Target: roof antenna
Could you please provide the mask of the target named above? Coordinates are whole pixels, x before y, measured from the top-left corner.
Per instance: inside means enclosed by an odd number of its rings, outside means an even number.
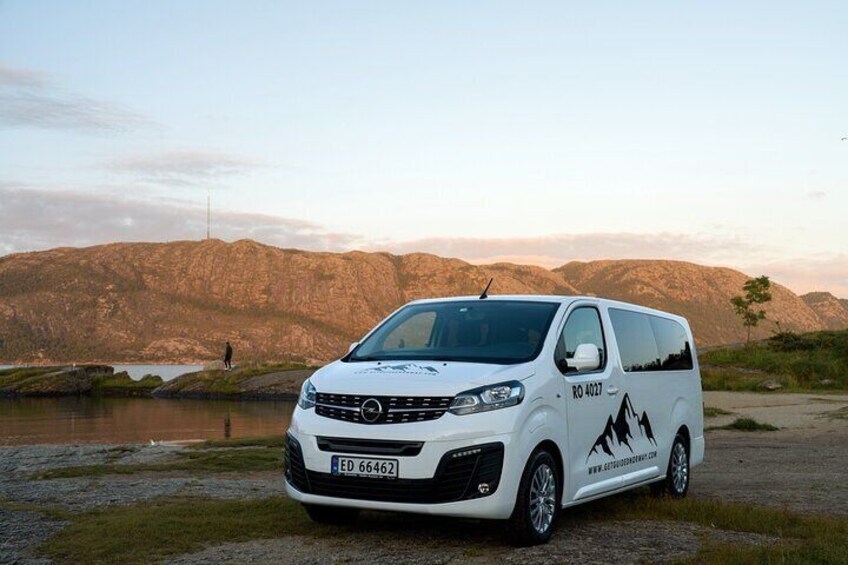
[[[480,300],[487,299],[488,297],[488,291],[493,281],[492,277],[490,280],[483,291],[479,297]]]

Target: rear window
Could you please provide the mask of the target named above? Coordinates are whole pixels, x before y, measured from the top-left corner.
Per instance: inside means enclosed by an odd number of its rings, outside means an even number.
[[[665,371],[692,370],[693,366],[692,354],[686,331],[681,324],[673,320],[647,314],[617,309],[610,309],[609,313],[616,339],[623,368],[628,372]]]

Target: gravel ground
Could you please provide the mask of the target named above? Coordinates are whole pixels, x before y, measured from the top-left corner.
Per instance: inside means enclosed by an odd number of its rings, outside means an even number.
[[[627,564],[678,561],[694,555],[704,538],[731,542],[763,544],[773,541],[763,536],[718,531],[683,523],[616,521],[585,524],[566,524],[559,528],[549,544],[530,548],[512,548],[493,535],[490,526],[474,524],[452,532],[440,531],[437,525],[430,525],[429,532],[421,532],[418,527],[403,528],[396,525],[384,534],[366,515],[360,527],[368,527],[368,533],[359,532],[330,540],[296,536],[280,539],[221,545],[169,561],[170,565],[198,565],[213,562],[255,564],[273,563],[288,564],[318,564],[364,562],[380,564],[407,563],[411,564],[484,563],[500,562],[514,564],[572,563],[577,564]],[[399,544],[399,535],[415,542]]]
[[[580,522],[568,519],[567,512],[550,545],[522,550],[507,547],[490,524],[425,517],[366,513],[352,532],[340,532],[337,537],[312,539],[297,536],[210,547],[198,553],[177,558],[172,563],[185,564],[216,562],[249,563],[333,563],[337,562],[412,563],[490,562],[495,559],[509,563],[627,563],[681,560],[694,554],[704,539],[760,544],[772,541],[761,536],[714,530],[684,523],[656,522]],[[707,420],[708,425],[720,425],[743,415],[781,427],[781,431],[754,433],[715,431],[707,433],[707,458],[704,465],[694,470],[690,496],[841,515],[848,515],[848,485],[844,479],[848,463],[848,420],[831,418],[827,415],[848,405],[847,395],[753,395],[741,393],[706,393],[706,404],[732,411],[733,415]],[[64,523],[28,509],[26,505],[48,505],[75,512],[106,505],[118,505],[165,496],[196,496],[220,498],[257,498],[280,495],[283,490],[282,477],[275,472],[233,476],[222,474],[193,477],[170,472],[32,481],[31,476],[50,468],[105,463],[130,464],[166,461],[183,447],[167,445],[121,447],[80,445],[76,446],[24,446],[0,448],[0,499],[16,503],[4,509],[0,504],[0,563],[40,563],[32,551],[39,543],[63,527]]]

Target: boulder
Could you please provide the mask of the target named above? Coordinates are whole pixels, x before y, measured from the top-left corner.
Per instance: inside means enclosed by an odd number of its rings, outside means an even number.
[[[784,387],[780,382],[772,379],[760,382],[757,386],[758,389],[769,391],[775,391]]]

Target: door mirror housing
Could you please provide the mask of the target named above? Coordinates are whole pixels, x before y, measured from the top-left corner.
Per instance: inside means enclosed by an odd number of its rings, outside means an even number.
[[[596,345],[592,344],[579,344],[576,349],[573,357],[567,360],[568,368],[575,369],[579,372],[593,371],[598,369],[601,364],[600,354]]]

